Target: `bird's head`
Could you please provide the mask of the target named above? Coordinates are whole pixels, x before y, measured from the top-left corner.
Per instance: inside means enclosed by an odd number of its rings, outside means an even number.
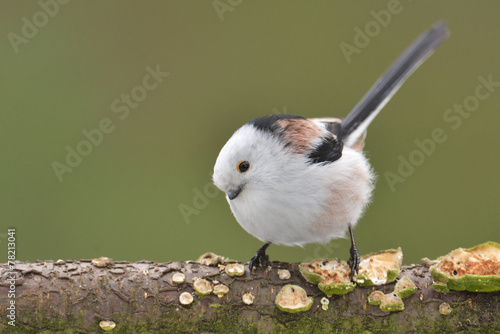
[[[221,190],[226,193],[227,198],[231,201],[241,196],[252,189],[258,189],[263,190],[268,187],[272,187],[274,182],[276,182],[280,172],[286,164],[286,156],[283,151],[283,145],[275,135],[258,129],[251,124],[246,124],[235,132],[221,150],[214,166],[213,183]]]

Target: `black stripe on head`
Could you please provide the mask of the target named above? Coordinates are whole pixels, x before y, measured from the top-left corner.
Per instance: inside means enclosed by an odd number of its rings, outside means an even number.
[[[273,132],[273,133],[277,132],[278,128],[277,121],[284,119],[305,119],[305,118],[298,116],[283,114],[274,114],[276,115],[263,116],[250,121],[247,123],[252,125],[256,128],[263,131]]]
[[[337,141],[333,136],[329,136],[323,138],[322,142],[317,146],[316,146],[314,150],[308,154],[308,158],[310,159],[310,163],[330,163],[335,161],[341,158],[342,154],[343,145],[342,141]]]

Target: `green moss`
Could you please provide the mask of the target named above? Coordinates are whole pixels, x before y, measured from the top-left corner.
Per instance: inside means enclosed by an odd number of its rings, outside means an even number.
[[[242,308],[232,305],[222,305],[202,315],[191,309],[180,308],[176,305],[162,307],[155,317],[132,314],[128,311],[112,314],[110,318],[118,324],[111,333],[258,333],[266,332],[275,333],[361,333],[366,330],[375,333],[403,333],[409,331],[408,323],[411,323],[411,331],[422,333],[453,333],[460,332],[495,333],[499,331],[498,322],[491,322],[498,314],[495,308],[499,301],[499,296],[492,296],[491,304],[471,308],[468,302],[452,303],[453,311],[449,316],[433,317],[428,307],[438,307],[434,303],[428,304],[411,314],[404,313],[385,317],[353,316],[348,315],[354,306],[350,304],[349,298],[333,298],[328,311],[312,308],[309,312],[292,314],[283,312],[274,307],[252,307],[252,311],[261,314],[261,318],[252,320],[242,317]],[[36,315],[34,310],[23,309],[19,315],[18,327],[12,328],[0,327],[0,333],[62,333],[66,334],[87,332],[96,333],[102,332],[98,325],[101,319],[91,324],[83,323],[76,324],[74,319],[61,320],[49,317],[43,312]]]

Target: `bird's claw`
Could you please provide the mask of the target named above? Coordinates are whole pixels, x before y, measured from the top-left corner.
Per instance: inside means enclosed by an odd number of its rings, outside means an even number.
[[[350,277],[352,282],[353,281],[354,276],[358,274],[359,270],[360,258],[359,253],[356,246],[353,244],[350,249],[350,259],[348,260],[348,264],[351,270]]]
[[[257,267],[265,268],[269,262],[269,256],[264,252],[260,252],[260,250],[250,259],[249,263],[249,267],[250,273],[254,267],[259,268]]]

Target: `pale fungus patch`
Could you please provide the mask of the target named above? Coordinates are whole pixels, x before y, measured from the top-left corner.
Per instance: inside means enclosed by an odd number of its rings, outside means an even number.
[[[217,284],[219,285],[215,285],[213,289],[213,293],[219,297],[220,298],[221,298],[226,294],[229,292],[229,288],[226,285],[222,284]]]
[[[181,284],[185,282],[185,275],[182,273],[175,273],[172,277],[172,281],[177,284]]]
[[[379,291],[373,291],[368,297],[368,304],[371,305],[380,305],[382,299],[385,295],[383,292]]]
[[[194,299],[192,295],[193,294],[191,294],[187,292],[183,292],[179,297],[179,302],[183,305],[188,305],[192,303]]]
[[[411,279],[407,277],[402,277],[396,284],[394,289],[392,293],[386,294],[380,291],[375,291],[368,295],[368,304],[373,305],[378,305],[382,311],[387,312],[401,311],[404,310],[404,305],[403,298],[407,298],[411,296],[417,289],[417,288]]]
[[[224,257],[211,252],[207,252],[199,257],[196,262],[198,262],[203,265],[210,266],[214,266],[218,265],[222,263],[224,259]]]
[[[275,302],[276,306],[282,311],[290,313],[294,313],[303,312],[309,310],[313,304],[313,299],[307,296],[307,294],[305,290],[299,286],[287,284],[280,291],[276,297]]]
[[[403,298],[407,298],[411,296],[415,292],[416,292],[417,288],[413,281],[408,277],[405,276],[398,280],[395,286],[394,291],[399,297]]]
[[[440,304],[439,309],[440,314],[444,315],[448,315],[451,314],[452,310],[452,309],[449,303],[443,302],[444,303]]]
[[[243,293],[242,299],[243,303],[244,303],[248,305],[254,304],[253,303],[255,299],[255,295],[252,293],[245,293],[244,295]]]
[[[393,294],[387,294],[382,298],[381,299],[380,305],[380,309],[385,312],[389,312],[402,311],[404,310],[404,303],[401,297],[397,296],[394,292]]]
[[[326,310],[327,312],[328,308],[330,302],[328,298],[327,297],[323,297],[320,301],[320,303],[322,304],[322,308],[325,312]]]
[[[310,283],[317,284],[319,289],[325,293],[329,297],[334,294],[338,295],[342,295],[354,290],[356,285],[350,281],[350,269],[347,262],[339,259],[323,260],[319,259],[308,263],[299,264],[299,269],[304,278]]]
[[[313,284],[317,284],[319,289],[325,293],[329,297],[334,294],[341,295],[345,294],[353,290],[357,285],[350,280],[351,272],[348,262],[338,259],[324,260],[320,259],[307,263],[303,263],[298,266],[301,273],[307,281]],[[357,284],[364,286],[382,285],[394,281],[401,272],[402,259],[403,255],[400,247],[396,250],[388,250],[363,256],[360,258],[359,273],[354,279]]]
[[[245,273],[245,269],[244,265],[237,263],[230,263],[232,264],[227,264],[225,267],[225,272],[230,276],[241,276]]]
[[[108,321],[104,320],[99,323],[100,328],[104,330],[105,331],[109,331],[113,330],[116,326],[116,323],[112,321]]]
[[[200,296],[204,296],[209,294],[213,291],[212,288],[212,284],[208,281],[204,279],[196,279],[193,284],[193,288],[194,288],[196,294]]]
[[[493,242],[487,242],[468,249],[459,248],[444,256],[438,258],[437,263],[431,266],[430,271],[434,282],[433,286],[436,291],[448,293],[451,290],[477,292],[487,292],[500,291],[500,244]]]
[[[278,269],[278,275],[279,279],[284,280],[290,279],[291,275],[289,271],[286,269]]]
[[[108,266],[114,261],[110,258],[106,257],[102,257],[94,259],[93,259],[91,263],[95,266],[101,268],[103,268]]]
[[[359,285],[364,286],[383,285],[394,281],[400,275],[403,256],[401,247],[396,250],[392,249],[366,255],[360,258],[359,272],[355,279],[355,280]]]

